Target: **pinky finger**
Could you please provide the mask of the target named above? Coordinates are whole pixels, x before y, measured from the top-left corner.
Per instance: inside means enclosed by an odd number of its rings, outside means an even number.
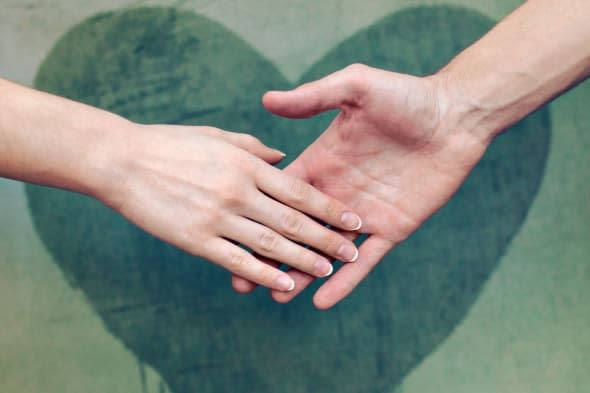
[[[276,291],[290,291],[294,289],[295,284],[292,278],[284,272],[261,261],[245,250],[222,238],[217,238],[207,243],[203,256],[208,259],[227,269],[232,273],[255,283]]]
[[[233,274],[231,280],[233,289],[237,292],[242,294],[246,294],[250,293],[256,289],[257,286],[258,285],[240,276]]]

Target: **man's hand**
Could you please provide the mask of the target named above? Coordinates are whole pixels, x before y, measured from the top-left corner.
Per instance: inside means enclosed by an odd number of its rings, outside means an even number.
[[[435,77],[421,78],[376,69],[361,65],[353,65],[320,80],[303,85],[290,92],[268,92],[264,98],[264,106],[275,114],[291,118],[306,118],[331,109],[340,109],[340,113],[325,132],[296,159],[286,170],[308,182],[325,193],[340,200],[362,216],[363,224],[359,232],[370,234],[360,248],[360,255],[357,262],[345,265],[319,289],[314,298],[317,308],[329,308],[345,297],[362,281],[389,250],[412,234],[419,226],[448,201],[486,150],[490,140],[476,136],[485,134],[462,129],[447,121],[448,105],[439,81]],[[295,282],[295,290],[289,293],[273,292],[273,297],[280,302],[288,302],[314,280],[313,276],[292,269],[289,273]],[[243,292],[253,289],[252,284],[235,276],[233,282],[235,290]]]
[[[265,107],[278,115],[295,118],[307,117],[331,109],[341,109],[340,113],[324,134],[289,167],[289,171],[349,205],[364,217],[362,231],[370,235],[361,248],[359,262],[342,267],[315,295],[314,302],[320,308],[328,308],[343,298],[364,278],[387,251],[406,238],[450,198],[482,155],[494,137],[542,105],[590,76],[590,27],[587,16],[590,11],[590,2],[583,0],[528,0],[483,37],[461,53],[433,77],[418,78],[355,65],[290,92],[270,92],[264,98]],[[295,292],[287,294],[272,293],[276,300],[286,302],[313,280],[310,276],[292,270],[296,283]],[[234,287],[241,292],[253,289],[253,285],[234,277]]]

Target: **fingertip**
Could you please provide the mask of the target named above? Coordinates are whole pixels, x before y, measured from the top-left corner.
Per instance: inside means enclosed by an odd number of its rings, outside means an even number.
[[[359,251],[353,242],[344,242],[338,249],[335,255],[335,257],[344,262],[352,263],[357,261],[359,257]]]
[[[286,157],[286,153],[282,151],[275,148],[270,147],[265,144],[259,139],[255,137],[248,135],[248,143],[244,143],[242,147],[250,153],[253,154],[267,163],[271,164],[275,164],[281,161]]]
[[[271,148],[267,148],[265,157],[261,157],[264,161],[270,164],[277,164],[283,160],[286,156],[286,153],[283,152],[279,150]]]
[[[267,109],[272,111],[272,109],[276,106],[277,102],[277,100],[283,92],[284,91],[271,90],[273,91],[268,91],[263,95],[262,100],[263,106]]]
[[[350,262],[357,262],[358,259],[360,255],[360,253],[358,249],[358,248],[355,247],[355,253],[353,257],[351,258]]]
[[[353,291],[369,274],[375,266],[394,245],[391,241],[372,235],[362,244],[356,257],[356,262],[342,266],[336,274],[323,285],[318,290],[314,295],[313,302],[316,307],[321,310],[329,309],[350,295]]]
[[[276,149],[272,149],[274,154],[278,157],[278,161],[280,161],[284,159],[287,155],[286,153],[280,150]]]
[[[294,119],[300,119],[308,117],[323,111],[317,108],[318,97],[313,95],[313,91],[310,91],[305,87],[300,86],[295,89],[287,91],[270,91],[264,94],[262,102],[265,109],[276,115]]]
[[[232,276],[232,286],[235,291],[241,294],[246,294],[250,293],[256,289],[257,285],[243,278],[235,276]]]
[[[289,302],[301,293],[315,278],[315,277],[303,272],[291,269],[287,273],[293,280],[295,286],[292,291],[287,292],[276,290],[271,290],[270,296],[277,302],[284,304]]]
[[[270,292],[270,297],[271,295],[272,299],[278,303],[285,304],[289,302],[293,299],[295,295],[293,293],[289,292],[283,292],[272,290]]]
[[[334,301],[329,299],[324,296],[318,291],[314,296],[313,299],[313,303],[316,308],[323,311],[327,310],[333,307],[337,302]]]
[[[283,273],[279,275],[275,281],[276,285],[276,287],[275,287],[277,291],[282,291],[286,293],[288,293],[294,290],[295,288],[295,281],[287,274]]]
[[[345,211],[341,216],[340,220],[342,224],[343,228],[341,229],[346,229],[351,231],[355,231],[359,230],[362,226],[362,220],[359,215],[356,214],[349,211]]]

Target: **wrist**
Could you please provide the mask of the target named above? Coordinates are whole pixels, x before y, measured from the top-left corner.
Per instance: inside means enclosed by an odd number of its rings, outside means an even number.
[[[442,127],[464,133],[474,137],[487,147],[496,135],[503,129],[497,114],[497,110],[481,90],[475,92],[466,74],[453,72],[445,68],[433,75],[428,77],[434,84],[439,105],[439,111],[440,123]]]
[[[109,207],[114,208],[122,203],[122,199],[126,193],[125,189],[129,176],[129,159],[134,156],[132,149],[136,138],[140,131],[139,125],[120,117],[109,114],[104,123],[100,125],[101,130],[96,130],[95,144],[90,147],[84,164],[78,177],[82,180],[79,190],[74,190],[88,195],[100,201]]]

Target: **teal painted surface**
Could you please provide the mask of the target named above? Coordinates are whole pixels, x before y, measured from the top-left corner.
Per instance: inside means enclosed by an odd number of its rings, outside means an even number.
[[[448,207],[402,246],[398,247],[353,296],[330,312],[320,313],[310,309],[309,293],[288,306],[277,305],[265,296],[240,297],[227,291],[227,275],[148,236],[94,201],[70,193],[31,186],[27,188],[34,220],[42,239],[72,284],[82,289],[107,326],[141,361],[157,369],[174,392],[233,392],[236,385],[253,392],[326,392],[391,391],[407,373],[434,350],[460,322],[524,218],[542,177],[549,141],[550,120],[547,109],[522,122],[498,141]],[[252,130],[258,136],[295,156],[327,126],[325,117],[298,123],[276,120],[260,108],[259,98],[267,89],[287,87],[288,82],[271,63],[225,28],[202,17],[165,8],[150,8],[97,16],[74,28],[60,41],[39,70],[36,87],[107,109],[138,121],[218,125],[223,128]],[[490,19],[460,7],[420,7],[390,15],[343,42],[312,67],[302,80],[315,79],[355,61],[415,74],[432,73],[492,26]],[[517,159],[524,153],[529,160]]]
[[[501,216],[492,217],[493,227],[507,227],[483,266],[433,264],[433,251],[471,255],[448,244],[448,225],[480,224],[478,205],[510,205],[515,188],[498,198],[484,197],[471,190],[464,196],[475,212],[464,215],[448,214],[418,237],[375,274],[352,299],[334,313],[318,314],[309,306],[309,297],[288,308],[273,305],[262,295],[243,299],[229,292],[227,276],[150,240],[82,198],[69,207],[83,206],[82,220],[95,213],[104,220],[89,226],[91,232],[105,225],[116,230],[105,241],[120,234],[138,247],[98,250],[127,260],[123,266],[99,266],[95,243],[88,251],[74,247],[62,252],[71,256],[52,261],[37,251],[47,265],[31,261],[26,264],[3,263],[1,272],[20,280],[8,287],[21,289],[3,296],[8,306],[20,303],[22,312],[1,318],[0,340],[22,331],[20,345],[0,341],[9,350],[0,357],[0,374],[6,374],[6,391],[37,391],[49,381],[54,391],[142,391],[142,381],[134,359],[116,344],[119,339],[142,360],[154,365],[174,391],[233,390],[240,380],[252,386],[265,386],[268,391],[325,391],[342,383],[351,391],[385,391],[392,388],[417,365],[400,390],[407,391],[585,391],[584,367],[589,340],[582,329],[590,320],[584,304],[588,304],[588,233],[585,226],[588,176],[584,147],[590,145],[581,133],[589,119],[580,104],[589,93],[584,87],[552,108],[552,129],[559,135],[551,143],[549,162],[539,197],[535,198],[536,179],[541,174],[549,129],[547,114],[537,117],[536,123],[521,125],[520,136],[490,152],[488,172],[503,168],[495,179],[508,179],[508,185],[525,176],[531,185],[522,187],[520,214],[503,213],[516,220],[507,226]],[[140,120],[205,122],[236,129],[251,129],[254,122],[263,126],[251,130],[276,145],[288,143],[285,132],[300,143],[286,146],[293,155],[326,124],[327,119],[293,125],[275,121],[257,109],[263,83],[290,85],[285,66],[275,68],[237,37],[233,49],[244,61],[264,66],[265,80],[255,72],[221,81],[236,92],[232,97],[249,96],[239,89],[242,83],[250,83],[254,105],[247,99],[238,102],[240,110],[185,114],[191,108],[172,96],[150,84],[141,84],[147,70],[162,67],[161,79],[170,75],[199,84],[198,73],[211,66],[215,84],[233,69],[214,65],[223,55],[213,50],[208,59],[188,59],[200,67],[165,67],[179,55],[178,42],[166,48],[167,54],[155,62],[137,62],[144,68],[138,77],[117,82],[141,87],[139,98],[126,95],[120,104],[112,86],[100,91],[82,91],[85,98]],[[428,44],[430,39],[449,39],[442,33],[422,41],[420,55],[390,52],[386,44],[378,45],[377,53],[362,53],[367,39],[360,33],[323,57],[308,71],[301,70],[304,80],[344,65],[349,58],[406,71],[420,71],[422,62],[434,68],[458,47]],[[249,313],[281,328],[292,322],[303,326],[296,337],[282,334],[269,340],[305,343],[286,356],[270,345],[263,333],[247,334],[259,328]],[[203,291],[188,286],[189,279],[181,278],[166,296],[176,304],[149,297],[146,288],[161,290],[169,283],[149,271],[158,271],[173,282],[181,272],[194,272],[192,285],[201,282]],[[31,245],[41,249],[26,222],[19,222],[19,228],[26,236],[4,248],[15,262]],[[116,339],[111,341],[92,311],[84,307],[84,299],[59,282],[58,264],[73,285],[79,285]],[[382,41],[390,35],[415,36],[407,14],[403,22],[390,23],[391,29],[371,27],[368,32]],[[449,318],[440,318],[433,302],[411,309],[421,298],[417,289],[403,287],[418,281],[433,299],[437,289],[450,296],[438,306]],[[508,244],[510,249],[464,323],[459,324],[488,274],[500,260],[496,258]],[[183,359],[190,375],[190,364],[203,364],[203,359],[216,359],[217,364],[234,364],[233,370],[215,370],[215,362],[185,378],[176,374]],[[191,104],[207,107],[211,99],[187,90],[178,96],[187,98]],[[181,37],[193,29],[165,18],[155,28],[174,27]],[[137,254],[156,268],[138,274],[132,264]],[[158,392],[161,377],[148,370],[146,389]],[[225,337],[244,351],[230,354],[218,351]],[[536,201],[518,236],[509,243],[531,200]],[[349,340],[333,341],[327,328],[337,325]],[[134,294],[104,295],[107,285],[124,287]],[[33,314],[46,316],[45,323],[35,327],[23,325]],[[524,150],[535,154],[527,163],[509,161]],[[216,309],[218,317],[196,325],[206,309]],[[117,67],[96,67],[97,76],[117,75]],[[225,95],[217,95],[214,107],[226,108],[233,102]],[[463,283],[466,276],[472,283],[457,297],[457,289],[446,285]],[[123,308],[132,296],[145,301],[144,307]],[[180,266],[168,266],[152,256],[165,254],[167,261],[180,261]],[[252,352],[272,359],[259,367]],[[228,39],[227,26],[218,26],[221,43]],[[166,339],[153,343],[144,340],[151,332]],[[473,182],[478,188],[486,175],[483,168]],[[43,233],[55,245],[60,238],[59,233]],[[80,87],[59,85],[64,90],[80,95]],[[214,341],[206,334],[225,323]],[[87,265],[74,266],[74,255],[83,256]],[[285,383],[302,374],[309,376],[306,382]],[[386,361],[380,375],[375,355]],[[431,271],[431,282],[420,282],[425,271]],[[474,26],[483,29],[486,19],[477,17]],[[209,343],[210,352],[199,346],[198,337]],[[428,324],[411,323],[435,315]],[[442,21],[438,32],[453,30]],[[35,267],[52,273],[41,278]],[[233,301],[238,319],[226,306]],[[330,374],[330,367],[340,362],[343,366]],[[525,168],[511,180],[512,169]],[[433,246],[432,239],[437,232],[443,235]],[[130,272],[127,282],[116,275]],[[75,233],[65,238],[72,243],[79,234]],[[128,48],[121,41],[119,57]],[[114,47],[103,47],[99,54],[106,54]],[[28,349],[29,359],[17,362]],[[402,263],[414,257],[418,265]],[[58,212],[52,211],[44,217],[55,218]],[[15,187],[10,200],[20,195]],[[52,287],[59,289],[59,298],[52,293]],[[11,298],[15,292],[28,298]],[[402,335],[414,328],[414,335]],[[456,327],[449,340],[443,340]]]

